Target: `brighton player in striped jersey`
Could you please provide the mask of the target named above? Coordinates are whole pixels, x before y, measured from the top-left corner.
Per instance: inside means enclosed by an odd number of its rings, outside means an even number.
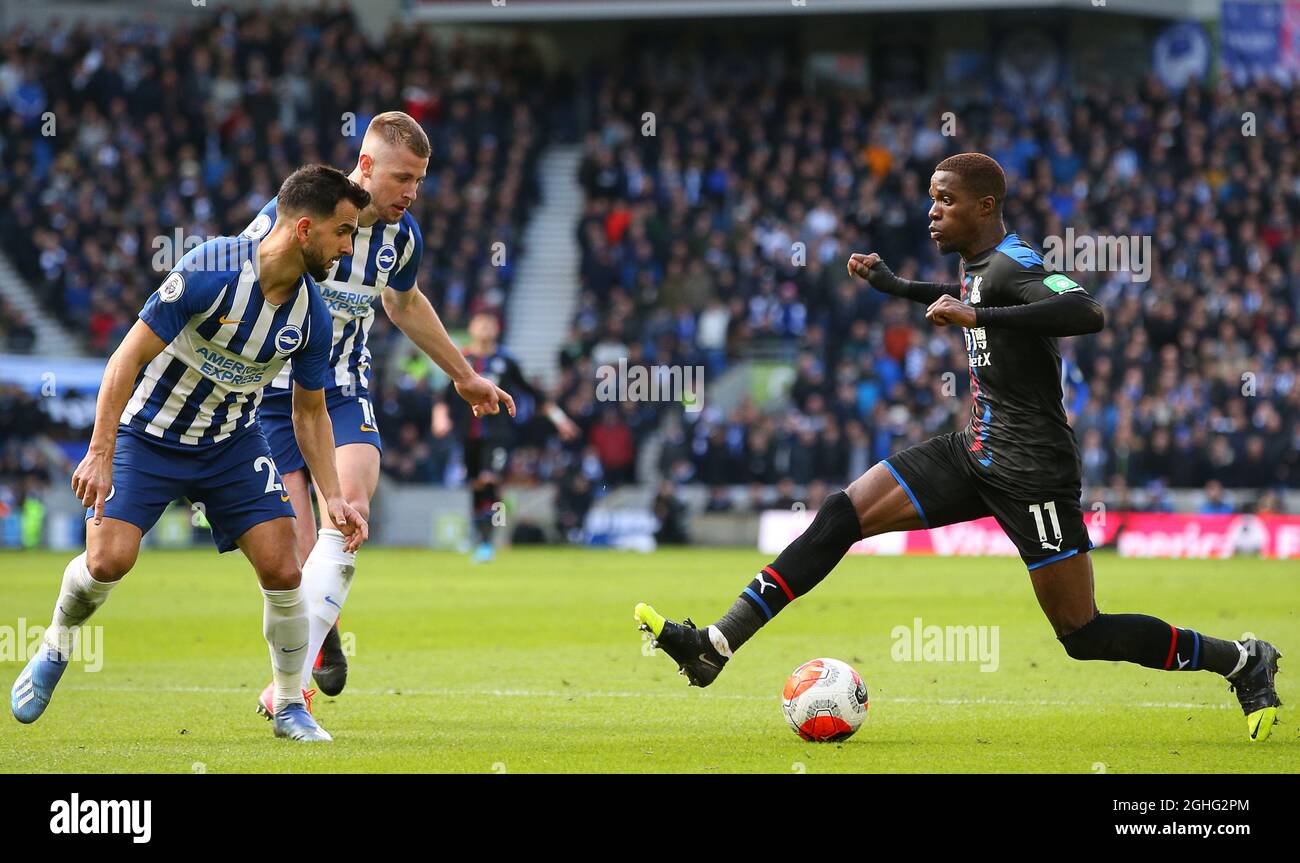
[[[344,499],[365,518],[378,481],[382,445],[369,392],[371,357],[365,340],[375,317],[374,302],[380,300],[391,321],[451,377],[454,387],[476,417],[499,413],[502,401],[512,417],[516,409],[510,394],[476,372],[449,336],[431,304],[415,284],[423,244],[418,224],[409,212],[427,168],[432,146],[420,124],[403,112],[381,112],[369,124],[350,178],[370,194],[370,204],[361,211],[351,253],[342,257],[319,286],[333,322],[327,402],[334,430],[337,461]],[[318,533],[309,488],[309,471],[292,430],[287,368],[267,390],[261,418],[276,461],[283,473],[286,490],[297,514],[297,549],[303,565],[303,588],[310,622],[309,657],[301,685],[307,690],[313,676],[322,693],[334,696],[344,689],[347,668],[336,623],[348,594],[355,570],[355,555],[347,548],[339,526],[325,521]],[[274,199],[245,230],[245,236],[258,237],[278,223]],[[269,718],[274,714],[273,686],[268,686],[259,700],[258,711]],[[321,666],[312,669],[319,652]]]
[[[73,490],[87,508],[86,550],[68,563],[46,638],[11,688],[11,710],[21,723],[35,722],[45,710],[70,657],[74,635],[136,563],[142,538],[173,500],[184,497],[203,509],[220,552],[240,548],[252,564],[264,594],[264,632],[270,651],[276,708],[275,736],[311,742],[332,739],[312,718],[300,685],[307,658],[307,611],[300,586],[301,571],[294,547],[294,513],[257,417],[264,387],[293,358],[293,421],[301,447],[312,467],[332,520],[347,537],[344,546],[350,553],[367,538],[366,520],[344,499],[335,465],[335,447],[325,399],[330,345],[330,315],[312,278],[323,278],[333,262],[352,251],[352,232],[370,196],[341,172],[325,166],[306,166],[291,174],[279,189],[277,226],[256,239],[222,237],[204,243],[181,259],[144,305],[138,320],[108,362],[98,397],[94,430],[88,451],[72,477]]]

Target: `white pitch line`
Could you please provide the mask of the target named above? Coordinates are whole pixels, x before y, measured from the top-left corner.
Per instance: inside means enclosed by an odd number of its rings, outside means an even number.
[[[778,697],[736,694],[675,692],[662,693],[619,691],[573,691],[494,689],[473,690],[465,689],[363,689],[349,688],[347,692],[354,695],[371,696],[473,697],[477,696],[537,698],[591,698],[680,699],[695,698],[776,702]],[[1149,709],[1231,709],[1233,705],[1178,702],[1114,702],[1018,699],[966,698],[933,699],[901,696],[888,698],[876,697],[872,702],[942,706],[968,706],[1123,707]],[[254,690],[244,687],[177,686],[159,687],[122,686],[64,687],[89,692],[246,694],[255,697]]]

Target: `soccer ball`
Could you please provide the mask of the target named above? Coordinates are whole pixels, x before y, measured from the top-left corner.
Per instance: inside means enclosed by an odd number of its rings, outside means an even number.
[[[788,678],[783,689],[783,708],[786,719],[792,730],[805,740],[817,742],[832,742],[844,740],[854,734],[866,718],[868,709],[868,690],[861,676],[847,663],[832,658],[818,658],[799,666]]]

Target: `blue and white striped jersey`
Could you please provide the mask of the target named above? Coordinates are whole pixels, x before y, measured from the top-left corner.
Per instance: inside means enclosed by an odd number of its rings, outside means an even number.
[[[367,344],[367,337],[374,320],[374,303],[385,287],[404,292],[414,287],[422,253],[423,240],[417,222],[408,210],[397,223],[390,224],[379,221],[370,226],[359,227],[353,235],[353,254],[339,259],[319,288],[333,319],[332,344],[329,360],[332,375],[331,386],[368,388],[371,357]],[[264,236],[275,223],[277,199],[272,198],[242,235],[253,240]],[[271,386],[267,395],[277,395],[289,388],[289,369],[284,369]]]
[[[207,241],[183,257],[145,304],[138,316],[168,345],[141,372],[120,421],[126,430],[155,442],[185,449],[215,444],[255,426],[263,389],[293,357],[293,379],[306,389],[323,389],[328,382],[330,315],[311,277],[304,274],[295,294],[279,307],[265,302],[258,280],[257,239],[222,237]]]

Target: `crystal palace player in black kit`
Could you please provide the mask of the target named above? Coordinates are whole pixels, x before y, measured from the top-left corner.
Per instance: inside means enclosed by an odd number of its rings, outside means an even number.
[[[1161,670],[1207,670],[1228,677],[1246,715],[1250,740],[1267,739],[1281,704],[1273,685],[1280,653],[1268,642],[1220,640],[1142,614],[1101,614],[1095,603],[1089,539],[1081,513],[1081,470],[1078,449],[1064,410],[1058,338],[1097,332],[1104,326],[1103,308],[1067,276],[1046,270],[1038,253],[1003,225],[1006,178],[996,160],[969,152],[942,160],[931,179],[930,234],[941,253],[957,252],[962,260],[958,284],[914,282],[897,278],[875,254],[853,254],[847,270],[882,292],[927,304],[926,319],[935,326],[962,325],[967,348],[973,404],[970,422],[963,431],[939,436],[885,459],[825,502],[806,531],[756,575],[723,617],[705,630],[667,620],[644,603],[636,606],[636,619],[695,686],[708,686],[737,649],[793,600],[814,588],[861,538],[893,531],[923,529],[992,515],[1020,551],[1039,602],[1067,654],[1074,659],[1125,661]]]
[[[474,557],[475,562],[488,562],[493,556],[492,531],[495,506],[500,500],[499,485],[509,457],[509,449],[514,440],[515,428],[511,418],[501,415],[475,416],[449,385],[445,399],[435,404],[432,420],[433,433],[441,438],[455,428],[461,436],[466,477],[472,491],[472,509],[471,518],[477,541]],[[536,405],[555,427],[562,440],[569,441],[580,434],[579,429],[556,404],[544,401],[542,395],[524,376],[516,360],[498,345],[499,323],[494,313],[485,311],[474,313],[469,323],[470,342],[463,351],[476,372],[525,403]]]

